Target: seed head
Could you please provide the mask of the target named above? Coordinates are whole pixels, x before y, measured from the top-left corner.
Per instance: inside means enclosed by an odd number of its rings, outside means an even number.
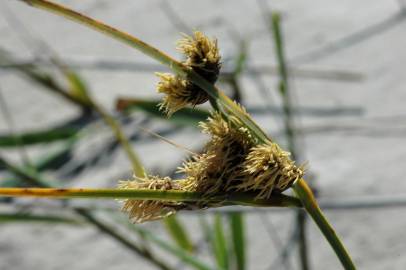
[[[166,201],[125,199],[122,207],[122,211],[128,214],[131,221],[135,223],[140,223],[164,218],[176,213],[179,210],[185,208],[185,204],[180,202]],[[120,181],[118,188],[125,189],[132,189],[163,190],[184,190],[184,186],[185,182],[182,180],[171,180],[169,177],[161,178],[157,176],[151,176],[144,178],[137,178],[134,180]]]

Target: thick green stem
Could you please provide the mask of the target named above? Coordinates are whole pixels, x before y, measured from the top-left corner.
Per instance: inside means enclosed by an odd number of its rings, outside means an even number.
[[[292,187],[299,198],[302,202],[304,207],[309,214],[317,225],[335,252],[342,264],[345,270],[355,270],[356,268],[349,254],[345,248],[337,234],[328,221],[319,207],[312,192],[310,188],[307,184],[304,179],[298,179]]]

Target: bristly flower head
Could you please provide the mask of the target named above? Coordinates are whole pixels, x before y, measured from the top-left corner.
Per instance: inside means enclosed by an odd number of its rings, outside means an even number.
[[[169,73],[155,73],[160,79],[157,85],[157,92],[165,94],[165,96],[160,104],[160,109],[164,111],[169,116],[188,105],[197,106],[195,105],[201,104],[207,101],[208,97],[207,93],[188,81],[178,76],[173,75]]]
[[[219,52],[216,40],[207,38],[204,34],[198,31],[195,31],[193,36],[186,36],[178,42],[178,49],[186,56],[186,60],[182,62],[185,67],[192,70],[204,78],[204,79],[213,84],[217,81],[219,74],[221,65]],[[202,89],[187,79],[176,75],[157,73],[160,79],[160,81],[157,86],[157,91],[166,95],[163,101],[160,105],[160,108],[166,112],[169,116],[178,110],[188,105],[195,106],[204,103],[209,99],[209,95]]]
[[[211,83],[213,83],[217,80],[221,66],[220,59],[221,59],[218,48],[216,39],[210,39],[201,32],[199,31],[195,31],[193,36],[184,35],[184,38],[179,40],[177,44],[178,44],[177,49],[187,56],[187,60],[183,63],[187,66],[191,68],[201,76]]]
[[[125,199],[122,207],[122,211],[128,214],[131,221],[135,223],[140,223],[160,219],[175,214],[179,210],[185,208],[185,203],[169,201],[145,200]],[[161,190],[185,190],[184,180],[171,180],[169,177],[161,178],[157,176],[150,176],[145,178],[137,178],[134,180],[120,181],[118,188],[125,189],[138,189]]]
[[[252,148],[247,156],[243,165],[245,176],[244,181],[236,187],[238,190],[259,192],[257,198],[262,199],[266,199],[270,197],[273,191],[277,192],[281,192],[287,189],[298,179],[302,177],[304,173],[303,167],[297,167],[289,157],[290,153],[282,150],[276,143],[269,143],[256,146]]]

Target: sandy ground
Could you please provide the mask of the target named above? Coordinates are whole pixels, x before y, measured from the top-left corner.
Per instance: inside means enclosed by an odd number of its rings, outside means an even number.
[[[404,179],[406,152],[405,66],[406,62],[406,16],[398,16],[402,6],[396,1],[316,1],[309,2],[285,1],[268,3],[269,7],[282,13],[287,56],[292,67],[316,70],[342,70],[362,75],[362,80],[351,81],[305,78],[298,74],[290,81],[300,116],[296,118],[297,125],[303,133],[299,141],[301,160],[309,160],[309,170],[316,175],[316,184],[323,200],[335,199],[344,201],[361,196],[400,196],[406,194],[406,185]],[[155,269],[150,265],[112,240],[93,229],[60,225],[33,225],[13,224],[0,227],[0,270],[50,269]],[[15,1],[3,1],[0,5],[0,26],[1,46],[22,59],[27,59],[41,52],[32,40],[11,25],[5,15],[11,12],[21,20],[32,33],[42,39],[67,61],[90,62],[97,60],[126,61],[141,63],[153,63],[147,57],[132,49],[91,30],[42,11],[36,10]],[[179,1],[170,1],[173,9],[191,29],[201,29],[210,35],[218,38],[224,59],[230,59],[238,50],[238,38],[249,40],[249,66],[275,65],[274,49],[259,6],[253,1]],[[326,212],[341,236],[360,269],[406,269],[406,213],[403,208],[382,208],[378,209]],[[127,31],[173,55],[177,55],[174,44],[181,31],[188,31],[169,19],[162,1],[141,0],[137,1],[70,1],[63,2],[94,17]],[[0,84],[18,130],[46,127],[77,115],[77,110],[10,72],[2,72]],[[284,269],[282,264],[270,265],[281,249],[274,237],[275,233],[269,234],[269,224],[263,221],[271,221],[282,243],[289,237],[293,216],[291,212],[271,211],[247,214],[249,257],[249,269]],[[87,81],[95,98],[108,108],[113,109],[113,100],[118,96],[152,97],[156,95],[154,89],[156,79],[152,72],[114,71],[82,69],[81,73]],[[82,173],[67,185],[82,186],[113,186],[118,176],[130,176],[129,163],[119,150],[111,161]],[[184,153],[161,142],[145,142],[136,146],[147,168],[166,173],[179,163]],[[341,269],[338,261],[313,224],[308,225],[312,269]],[[241,80],[245,104],[254,108],[269,103],[258,90],[257,81],[245,74]],[[281,134],[282,119],[276,114],[254,114],[254,118],[271,134]],[[192,148],[199,146],[203,139],[191,129],[170,138]],[[78,149],[78,158],[110,137],[108,133],[92,139]],[[279,107],[280,99],[276,92],[277,79],[271,75],[264,78],[267,88],[276,89],[271,94],[271,104]],[[181,213],[181,217],[197,240],[201,235],[196,228],[196,215]],[[158,222],[147,226],[166,238]],[[293,269],[297,269],[297,258],[295,250],[290,260]],[[2,154],[17,159],[17,155],[8,150],[0,150]],[[29,153],[32,159],[42,153],[34,147]],[[0,131],[4,132],[9,129],[1,116]],[[338,108],[345,113],[328,113]]]

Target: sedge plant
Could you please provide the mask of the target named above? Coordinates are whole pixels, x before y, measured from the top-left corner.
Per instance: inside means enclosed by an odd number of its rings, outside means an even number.
[[[120,182],[118,189],[76,189],[6,188],[0,189],[0,194],[4,196],[26,196],[68,198],[80,197],[89,198],[112,198],[125,200],[123,208],[133,222],[143,222],[169,216],[180,210],[190,210],[235,204],[255,206],[302,206],[313,219],[334,250],[345,269],[356,269],[351,258],[336,233],[323,214],[310,188],[304,179],[304,170],[290,159],[288,152],[282,150],[253,120],[243,107],[231,100],[219,89],[214,84],[217,79],[221,65],[217,41],[207,38],[203,33],[196,31],[193,36],[186,36],[179,42],[179,49],[186,55],[186,60],[181,62],[175,59],[137,38],[61,5],[45,0],[21,0],[30,5],[50,11],[95,29],[133,47],[170,68],[175,74],[159,74],[158,91],[166,95],[160,106],[169,116],[184,106],[195,106],[209,101],[213,109],[210,118],[201,124],[202,131],[210,136],[203,153],[194,156],[185,162],[180,169],[184,177],[178,180],[173,180],[168,177],[152,176],[137,172],[135,179]],[[290,187],[294,191],[298,199],[281,194]]]

